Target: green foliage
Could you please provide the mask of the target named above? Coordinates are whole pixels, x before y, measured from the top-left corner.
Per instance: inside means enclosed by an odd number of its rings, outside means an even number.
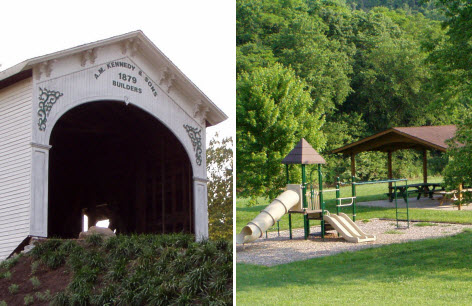
[[[353,10],[354,2],[311,0],[260,0],[256,1],[238,0],[237,7],[237,187],[242,196],[251,196],[253,205],[258,195],[269,194],[273,197],[284,183],[283,165],[278,164],[301,137],[305,137],[329,161],[324,168],[327,182],[333,182],[338,175],[345,181],[350,177],[349,161],[341,156],[328,156],[331,150],[394,126],[415,126],[449,124],[456,123],[461,115],[461,107],[470,95],[460,93],[470,78],[464,72],[468,64],[464,60],[461,71],[448,68],[447,60],[454,61],[453,44],[437,19],[452,19],[453,15],[440,16],[432,2],[367,0],[356,1],[358,10]],[[386,160],[382,154],[363,154],[357,158],[360,179],[386,178]],[[394,174],[398,177],[415,177],[421,174],[421,154],[401,151],[394,162]],[[309,96],[312,102],[303,103],[306,113],[285,119],[286,105],[297,102]],[[445,165],[445,159],[435,155],[430,158],[430,175],[440,173]],[[299,83],[305,94],[293,95],[287,84]],[[292,168],[291,177],[300,177],[298,170]]]
[[[438,20],[444,19],[444,15],[434,5],[433,1],[421,0],[420,1],[416,0],[346,0],[346,3],[353,9],[357,9],[361,10],[368,11],[376,7],[385,7],[394,10],[400,10],[404,13],[409,15],[414,14],[420,13],[431,19]]]
[[[254,197],[266,193],[273,197],[285,183],[282,160],[303,136],[316,149],[320,149],[324,144],[324,139],[321,133],[310,133],[319,130],[323,122],[320,114],[312,110],[312,101],[309,93],[305,90],[306,84],[296,76],[293,70],[285,68],[278,64],[269,68],[260,68],[250,73],[243,73],[237,80],[237,168],[237,187],[243,189],[243,193]]]
[[[209,182],[207,186],[208,190],[208,203],[209,225],[209,235],[211,239],[223,239],[232,240],[233,206],[233,141],[231,137],[220,140],[217,135],[211,140],[206,152],[207,156],[207,170]]]
[[[31,274],[33,275],[37,272],[40,262],[38,261],[33,261],[31,264]]]
[[[469,110],[464,116],[462,123],[458,125],[455,137],[451,140],[449,142],[450,149],[448,150],[449,162],[446,167],[444,173],[445,178],[444,178],[446,186],[450,191],[458,188],[459,184],[463,183],[467,186],[472,186],[472,114]],[[466,192],[465,196],[470,196],[470,194]]]
[[[20,254],[12,257],[1,262],[0,263],[0,269],[4,269],[8,271],[10,269],[16,265],[21,257],[22,256],[24,255]]]
[[[0,274],[0,279],[10,279],[12,274],[11,273],[10,271],[5,271],[1,273]]]
[[[36,292],[35,295],[36,299],[38,299],[40,301],[45,301],[43,302],[50,301],[52,298],[52,296],[49,289],[42,292]]]
[[[8,291],[12,294],[16,294],[19,290],[19,285],[17,284],[12,284],[8,287]]]
[[[103,242],[103,238],[102,235],[97,234],[93,234],[91,235],[86,237],[86,243],[87,243],[92,246],[101,246]]]
[[[237,73],[253,71],[258,68],[267,68],[272,66],[277,62],[293,69],[297,75],[305,81],[312,96],[314,104],[318,111],[331,113],[346,97],[350,91],[348,74],[352,72],[347,53],[352,50],[340,41],[331,40],[324,34],[330,29],[316,13],[322,8],[321,1],[281,0],[276,1],[270,0],[253,1],[243,0],[237,2]],[[327,7],[332,5],[334,11],[339,11],[343,7],[335,3],[326,1],[322,4]]]
[[[33,277],[29,279],[31,280],[30,281],[33,286],[34,289],[38,288],[41,284],[38,278],[37,277]]]
[[[456,121],[460,121],[464,107],[470,107],[472,104],[472,85],[469,80],[472,78],[471,57],[472,47],[470,43],[472,36],[471,24],[472,4],[470,1],[460,0],[436,0],[435,2],[445,15],[443,26],[446,30],[446,35],[440,39],[436,39],[436,44],[429,46],[430,51],[429,60],[436,65],[434,84],[434,90],[443,98],[437,102],[440,105],[448,108],[448,114],[453,117]]]
[[[33,304],[34,300],[34,297],[31,295],[28,294],[24,296],[24,305],[28,305]]]
[[[59,239],[49,239],[44,242],[35,245],[35,248],[32,249],[31,254],[35,260],[41,260],[39,261],[51,269],[55,269],[63,265],[67,256],[67,251],[61,248],[63,242]]]
[[[66,290],[58,293],[52,298],[51,305],[150,305],[187,304],[199,303],[204,299],[211,301],[221,301],[226,305],[232,303],[232,244],[225,240],[194,242],[194,237],[190,235],[178,234],[169,235],[138,235],[113,237],[105,241],[100,245],[93,245],[87,242],[83,245],[66,242],[55,246],[57,252],[67,247],[70,251],[65,260],[67,267],[73,271],[73,278]],[[50,246],[41,248],[47,250]]]

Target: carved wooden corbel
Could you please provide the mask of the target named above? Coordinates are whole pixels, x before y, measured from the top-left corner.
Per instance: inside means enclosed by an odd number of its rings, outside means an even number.
[[[90,64],[94,64],[97,57],[97,48],[92,48],[94,49],[85,50],[87,51],[82,52],[81,57],[81,66],[84,67],[89,60]]]
[[[139,50],[139,46],[140,44],[139,40],[134,38],[132,38],[125,40],[121,45],[121,50],[123,55],[126,55],[128,52],[131,56],[135,56]]]
[[[194,103],[193,114],[194,119],[202,125],[205,126],[207,114],[210,110],[204,103],[202,100],[197,100],[195,104]]]
[[[167,93],[169,93],[172,88],[175,84],[176,78],[175,76],[167,66],[162,73],[161,80],[160,78],[159,85],[163,86]]]
[[[56,60],[50,60],[48,61],[42,62],[37,65],[37,70],[36,79],[39,81],[44,74],[46,77],[50,77],[51,73],[53,68],[52,67]]]

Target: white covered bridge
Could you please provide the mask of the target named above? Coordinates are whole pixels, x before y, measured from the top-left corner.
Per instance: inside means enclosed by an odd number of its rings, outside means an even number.
[[[89,226],[102,219],[110,219],[110,228],[120,233],[155,233],[190,232],[200,239],[208,236],[205,129],[226,119],[226,115],[195,86],[141,31],[137,31],[25,61],[0,73],[0,261],[32,237],[76,237],[82,229],[84,216],[89,217]]]

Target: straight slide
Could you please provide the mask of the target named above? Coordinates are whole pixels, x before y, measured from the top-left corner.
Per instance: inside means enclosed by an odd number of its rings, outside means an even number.
[[[236,237],[237,244],[242,244],[251,242],[261,237],[265,231],[271,227],[285,214],[294,206],[299,202],[300,198],[299,194],[292,190],[287,190],[281,194],[275,199],[265,208],[261,212],[258,216],[246,225]]]
[[[356,243],[363,242],[375,241],[376,238],[375,235],[371,235],[364,233],[345,213],[341,213],[338,215],[332,214],[324,216],[324,220],[333,226],[338,233],[347,241]]]

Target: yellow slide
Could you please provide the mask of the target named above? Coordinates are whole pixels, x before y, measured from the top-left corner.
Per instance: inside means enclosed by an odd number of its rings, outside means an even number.
[[[345,213],[340,213],[340,215],[330,214],[324,216],[324,220],[333,226],[336,231],[347,241],[356,243],[363,242],[375,241],[376,238],[375,235],[371,235],[364,233]]]
[[[271,227],[285,214],[294,206],[300,202],[300,194],[292,190],[287,190],[281,194],[275,199],[265,208],[261,212],[258,216],[246,225],[236,237],[236,243],[241,244],[251,242],[261,237],[265,231]]]

